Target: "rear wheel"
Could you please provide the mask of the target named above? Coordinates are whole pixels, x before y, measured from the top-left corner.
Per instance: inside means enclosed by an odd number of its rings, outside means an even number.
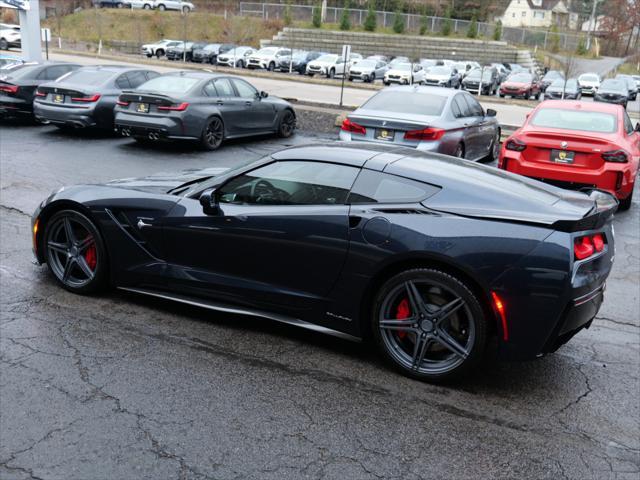
[[[156,55],[159,60],[165,53],[164,50],[160,49],[156,50]]]
[[[243,60],[239,60],[236,65],[238,69],[239,68],[244,68],[244,64]]]
[[[458,144],[455,151],[454,152],[454,156],[458,158],[464,158],[465,154],[465,151],[464,146],[461,142],[460,144]]]
[[[186,14],[190,12],[190,8],[188,6],[184,6],[182,10],[183,13]]]
[[[161,11],[165,11],[166,10],[166,6],[164,4],[160,4],[157,8]]]
[[[268,71],[272,71],[271,72],[275,70],[275,64],[276,63],[272,62],[270,63],[269,63],[268,67]]]
[[[388,280],[375,297],[372,320],[372,332],[379,349],[392,365],[406,375],[418,379],[437,382],[453,378],[467,372],[478,364],[484,351],[486,340],[486,320],[480,302],[465,283],[459,279],[440,270],[421,268],[402,272]]]
[[[629,210],[631,206],[632,202],[633,192],[633,186],[631,192],[628,197],[624,199],[619,202],[618,210],[623,211]]]
[[[49,270],[64,288],[75,293],[89,293],[97,291],[106,286],[108,275],[108,263],[106,250],[102,237],[93,222],[86,215],[74,210],[64,210],[57,213],[48,221],[45,232],[45,256]]]
[[[282,115],[278,129],[277,133],[279,137],[283,138],[287,138],[292,136],[295,130],[296,124],[296,118],[293,112],[289,110],[285,110]]]
[[[150,4],[144,4],[143,9],[148,10],[152,9],[151,8]]]
[[[501,134],[500,129],[498,129],[495,136],[492,140],[491,145],[489,152],[486,157],[481,160],[484,162],[492,162],[497,160],[499,156],[500,150],[500,142]]]
[[[216,150],[221,144],[224,138],[224,126],[222,120],[218,117],[213,117],[208,120],[201,137],[201,143],[206,150]]]
[[[335,76],[335,71],[334,69],[330,69],[327,75],[328,78],[333,79]]]
[[[6,39],[2,38],[1,40],[0,38],[0,50],[8,50],[8,43]]]

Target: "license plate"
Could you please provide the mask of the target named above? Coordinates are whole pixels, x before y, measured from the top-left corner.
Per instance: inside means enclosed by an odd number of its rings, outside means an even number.
[[[395,132],[393,130],[381,129],[376,129],[375,132],[375,137],[377,140],[388,141],[393,141]]]
[[[53,102],[56,103],[64,103],[64,100],[65,96],[60,94],[55,94],[53,97]]]
[[[136,111],[140,113],[148,113],[149,111],[149,104],[143,103],[139,103],[138,105],[137,103]]]
[[[575,152],[562,150],[553,149],[551,152],[551,161],[556,163],[571,164],[574,162]]]

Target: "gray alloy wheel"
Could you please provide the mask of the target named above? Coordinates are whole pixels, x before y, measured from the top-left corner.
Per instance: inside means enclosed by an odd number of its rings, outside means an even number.
[[[8,43],[6,39],[2,38],[1,40],[0,38],[0,50],[8,50]]]
[[[327,75],[328,78],[333,79],[335,76],[335,71],[332,67],[332,69],[330,69]]]
[[[457,145],[457,146],[453,156],[459,158],[464,158],[465,153],[464,149],[464,145],[461,143]]]
[[[270,62],[268,66],[268,71],[273,72],[275,69],[275,64],[274,62]]]
[[[190,8],[188,6],[184,6],[182,9],[182,11],[185,15],[186,14],[190,12]]]
[[[491,145],[489,152],[486,157],[481,160],[484,162],[491,162],[497,160],[499,156],[500,150],[500,143],[501,133],[500,129],[498,129],[495,136],[492,140]]]
[[[74,210],[64,210],[57,213],[47,222],[44,239],[45,257],[49,270],[63,287],[75,293],[90,293],[103,288],[106,283],[108,264],[106,250],[100,234],[91,220],[83,214]]]
[[[239,60],[236,65],[237,68],[244,68],[244,64],[243,60]]]
[[[148,10],[152,9],[151,8],[150,4],[144,4],[143,9]]]
[[[435,381],[449,379],[460,374],[477,365],[484,350],[486,339],[486,320],[478,299],[462,281],[445,272],[434,269],[421,268],[406,271],[394,276],[382,286],[375,299],[373,319],[373,334],[376,342],[388,361],[406,375],[424,380]]]
[[[166,10],[166,6],[163,4],[162,4],[158,6],[158,8],[160,11],[164,11]]]
[[[219,148],[224,138],[224,125],[220,117],[213,117],[208,120],[206,125],[202,134],[201,142],[204,148],[208,150],[215,150]]]
[[[164,50],[160,49],[159,49],[157,50],[156,51],[156,55],[159,60],[164,54],[165,53]]]
[[[283,112],[278,129],[278,136],[282,138],[288,138],[292,136],[295,130],[296,126],[296,118],[293,112],[287,109]]]

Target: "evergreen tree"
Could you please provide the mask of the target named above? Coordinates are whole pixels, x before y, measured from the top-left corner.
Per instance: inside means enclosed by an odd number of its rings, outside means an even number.
[[[498,20],[495,25],[495,26],[493,34],[493,40],[497,41],[501,40],[502,34],[502,21]]]
[[[373,32],[377,29],[377,16],[375,10],[375,0],[369,0],[368,10],[367,13],[364,24],[364,28],[366,31]]]
[[[394,16],[393,31],[396,33],[400,34],[404,33],[405,29],[405,24],[404,19],[402,15],[402,10],[400,6],[399,6],[396,11]]]
[[[283,18],[283,19],[285,26],[289,26],[292,24],[291,5],[291,0],[287,0],[284,11]]]
[[[351,26],[350,20],[349,7],[350,7],[349,0],[345,0],[344,3],[341,19],[340,24],[340,29],[345,31],[350,30]]]
[[[312,23],[315,28],[320,28],[322,24],[322,4],[321,2],[317,3],[313,10]]]
[[[452,30],[451,11],[447,10],[444,22],[443,23],[441,29],[441,35],[444,36],[448,36],[450,35]]]
[[[426,8],[423,8],[420,20],[419,34],[421,35],[425,35],[428,30],[428,21],[427,12]]]
[[[478,27],[477,20],[475,15],[473,15],[472,19],[467,31],[467,37],[470,38],[477,38],[478,36]]]
[[[558,29],[556,25],[553,25],[551,29],[551,34],[549,37],[549,41],[550,49],[552,53],[558,53],[560,49],[560,37],[558,33]]]

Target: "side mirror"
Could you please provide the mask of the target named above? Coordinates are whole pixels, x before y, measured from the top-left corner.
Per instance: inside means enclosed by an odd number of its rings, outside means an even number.
[[[486,116],[489,117],[495,117],[497,115],[497,111],[493,109],[487,109],[486,112]]]
[[[207,215],[218,215],[220,212],[220,208],[217,196],[214,188],[205,190],[200,196],[199,201],[203,208],[203,212]]]
[[[264,91],[260,91],[260,95],[259,93],[260,98],[266,98],[270,95],[268,93]]]

